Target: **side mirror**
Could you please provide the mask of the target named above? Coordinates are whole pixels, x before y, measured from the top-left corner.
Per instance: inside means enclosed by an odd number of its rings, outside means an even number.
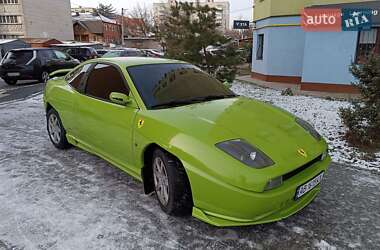
[[[118,104],[126,106],[128,104],[132,102],[131,98],[127,95],[122,93],[116,92],[112,92],[109,97],[112,102]]]

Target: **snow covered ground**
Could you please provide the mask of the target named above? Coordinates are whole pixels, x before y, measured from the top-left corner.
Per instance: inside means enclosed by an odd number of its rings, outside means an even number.
[[[167,216],[161,210],[154,196],[144,196],[142,185],[126,174],[97,157],[75,148],[63,151],[54,148],[48,138],[46,131],[45,118],[41,95],[26,100],[0,104],[0,250],[11,249],[65,249],[213,249],[319,249],[323,250],[346,249],[380,249],[380,232],[379,201],[380,180],[379,175],[366,171],[334,165],[330,167],[322,184],[322,190],[313,203],[298,213],[280,222],[248,227],[226,228],[217,228],[210,226],[191,217],[181,218]],[[233,88],[243,89],[243,84]]]
[[[366,159],[365,154],[347,144],[343,138],[345,132],[345,128],[342,124],[338,111],[340,107],[348,107],[349,103],[345,101],[337,101],[305,96],[282,96],[280,91],[266,88],[262,88],[251,84],[239,82],[235,82],[232,87],[232,89],[235,93],[257,99],[269,102],[288,111],[309,122],[315,127],[328,142],[330,151],[333,161],[339,163],[380,172],[380,152],[376,154],[374,159]]]

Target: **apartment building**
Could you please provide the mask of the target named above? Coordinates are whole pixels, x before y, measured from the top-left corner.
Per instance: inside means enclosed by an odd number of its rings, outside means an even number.
[[[60,40],[73,40],[74,36],[71,15],[71,11],[70,0],[0,0],[0,39],[15,38],[23,38],[27,37],[36,38],[54,38]]]
[[[220,25],[221,30],[224,31],[230,29],[230,5],[229,1],[222,1],[206,0],[200,1],[202,0],[191,0],[193,1],[188,1],[186,2],[191,2],[195,4],[199,4],[203,6],[207,5],[210,7],[218,9],[216,13],[217,17],[217,21]],[[164,2],[157,2],[153,3],[153,8],[154,16],[156,20],[158,23],[162,21],[170,12],[170,6],[172,6],[177,1],[173,0],[168,0]]]

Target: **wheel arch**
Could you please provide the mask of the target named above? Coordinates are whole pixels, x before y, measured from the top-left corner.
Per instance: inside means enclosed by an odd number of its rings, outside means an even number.
[[[153,153],[156,149],[160,149],[174,157],[178,161],[180,165],[184,170],[186,174],[187,180],[187,184],[189,187],[191,193],[191,197],[193,200],[192,193],[191,183],[190,181],[185,167],[181,160],[175,155],[159,145],[155,143],[150,143],[152,144],[147,145],[143,151],[142,157],[143,161],[143,166],[141,170],[141,176],[143,181],[144,193],[147,194],[154,192],[154,183],[153,176],[152,161]]]
[[[46,102],[46,110],[45,108],[46,113],[46,115],[48,111],[52,109],[57,110],[48,102]]]

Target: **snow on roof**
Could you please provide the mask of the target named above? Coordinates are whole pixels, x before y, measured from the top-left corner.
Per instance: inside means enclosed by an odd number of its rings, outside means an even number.
[[[69,41],[63,41],[63,43],[61,44],[52,44],[52,46],[59,47],[78,47],[93,46],[100,45],[102,44],[98,42],[88,43],[75,42]]]
[[[16,41],[18,39],[0,39],[0,44],[4,44]]]
[[[117,24],[117,21],[106,17],[100,14],[96,15],[88,13],[79,13],[79,16],[78,13],[73,13],[72,18],[77,21],[95,21],[100,20],[107,23]]]

